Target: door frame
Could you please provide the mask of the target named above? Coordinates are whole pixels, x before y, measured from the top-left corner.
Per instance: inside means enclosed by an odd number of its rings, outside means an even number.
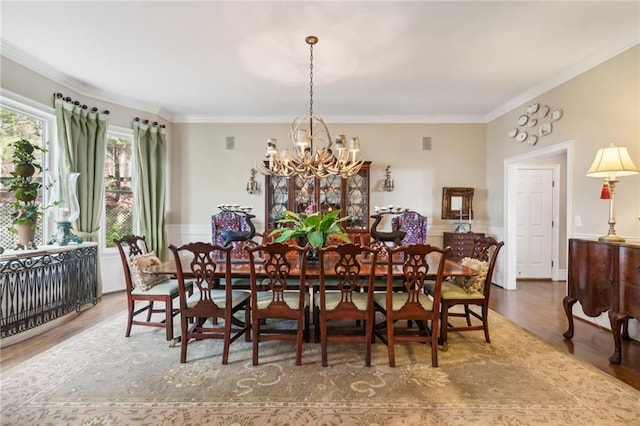
[[[573,191],[574,169],[574,141],[570,140],[530,152],[504,159],[504,178],[503,225],[505,233],[505,245],[506,263],[504,279],[504,288],[510,290],[516,290],[517,270],[517,253],[516,249],[517,241],[517,171],[521,162],[552,155],[566,153],[566,218],[565,216],[567,239],[573,235]],[[567,240],[562,243],[558,242],[558,255],[561,245],[563,250],[568,251]],[[554,254],[554,264],[558,261],[558,257]]]

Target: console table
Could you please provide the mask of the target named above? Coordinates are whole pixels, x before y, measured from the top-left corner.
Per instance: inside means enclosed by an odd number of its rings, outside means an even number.
[[[35,250],[9,250],[0,256],[0,337],[4,338],[33,328],[58,318],[73,311],[79,311],[82,305],[90,302],[96,305],[98,276],[97,243],[82,243],[82,244],[63,246],[43,246]]]
[[[563,299],[563,305],[569,324],[568,330],[563,334],[565,338],[572,339],[574,332],[572,308],[576,301],[580,301],[585,314],[592,317],[608,312],[615,347],[613,355],[609,359],[609,363],[618,364],[622,361],[621,348],[621,337],[628,340],[628,318],[640,319],[640,245],[636,245],[576,239],[569,239],[568,295]]]

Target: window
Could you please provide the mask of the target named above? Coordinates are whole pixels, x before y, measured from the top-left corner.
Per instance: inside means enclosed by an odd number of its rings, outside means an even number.
[[[49,135],[53,132],[55,120],[53,115],[19,103],[3,98],[0,110],[0,178],[1,182],[0,189],[0,246],[4,248],[14,248],[18,238],[9,231],[12,224],[10,214],[12,210],[10,203],[14,201],[13,195],[9,190],[7,184],[13,170],[11,159],[13,152],[12,143],[21,139],[27,139],[33,144],[43,147],[49,151],[43,155],[40,151],[36,152],[38,162],[43,166],[43,170],[47,170],[51,165],[52,147],[47,143],[50,139]],[[35,245],[45,245],[50,228],[46,220],[40,220],[36,232]],[[37,200],[42,204],[46,204],[46,189],[44,187]],[[42,180],[42,173],[38,171],[35,175],[37,179]]]
[[[134,234],[137,230],[134,208],[135,197],[134,199],[133,152],[133,137],[132,130],[109,130],[107,138],[105,165],[105,191],[103,223],[101,240],[104,241],[103,248],[115,248],[113,240],[129,234]]]

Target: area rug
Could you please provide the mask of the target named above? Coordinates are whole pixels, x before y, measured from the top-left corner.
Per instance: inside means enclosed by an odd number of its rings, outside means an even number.
[[[492,311],[490,318],[492,344],[485,343],[482,332],[451,333],[447,350],[439,350],[439,368],[431,368],[429,348],[420,344],[400,344],[396,346],[396,368],[389,368],[386,347],[380,342],[374,344],[372,367],[364,367],[364,348],[362,344],[338,343],[329,345],[329,367],[321,367],[319,344],[305,343],[302,366],[296,367],[293,342],[267,342],[260,344],[260,366],[252,367],[250,343],[236,341],[231,346],[229,365],[221,365],[221,342],[201,341],[190,343],[187,364],[179,364],[180,348],[168,346],[162,329],[135,327],[131,337],[124,338],[125,314],[104,322],[3,373],[0,381],[2,402],[0,421],[3,425],[323,425],[640,425],[640,392],[567,354],[563,353]]]

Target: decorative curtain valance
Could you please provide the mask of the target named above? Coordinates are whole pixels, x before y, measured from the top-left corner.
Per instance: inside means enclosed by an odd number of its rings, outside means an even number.
[[[149,248],[155,251],[161,259],[166,260],[168,252],[167,236],[165,226],[166,172],[166,155],[167,147],[165,126],[155,122],[150,124],[148,120],[142,120],[136,117],[133,122],[134,140],[134,148],[136,157],[137,177],[137,207],[141,234],[145,236]]]

